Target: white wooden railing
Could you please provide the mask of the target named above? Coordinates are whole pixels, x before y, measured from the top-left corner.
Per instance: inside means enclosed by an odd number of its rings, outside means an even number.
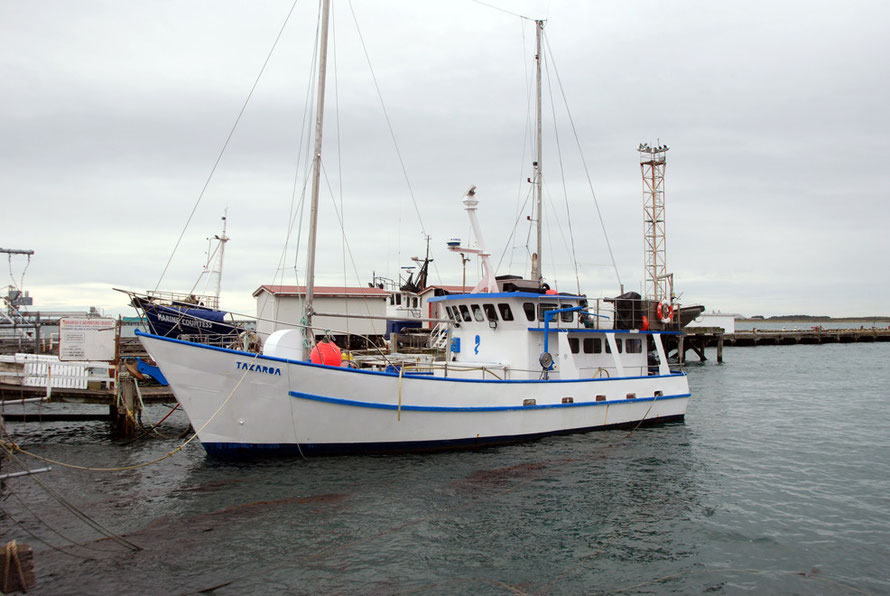
[[[0,362],[21,365],[21,370],[8,370],[0,371],[0,382],[19,384],[30,387],[87,389],[91,382],[99,383],[104,389],[113,389],[115,385],[115,366],[107,362],[76,362],[62,361],[56,356],[50,355],[17,354],[0,356]]]

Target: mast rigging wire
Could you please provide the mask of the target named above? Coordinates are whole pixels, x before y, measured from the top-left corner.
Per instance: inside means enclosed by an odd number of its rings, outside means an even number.
[[[288,224],[282,249],[276,269],[272,277],[274,286],[279,279],[281,285],[285,285],[285,273],[288,269],[287,261],[290,239],[294,229],[298,229],[294,250],[294,264],[292,268],[294,276],[294,284],[299,286],[299,278],[297,266],[299,259],[299,251],[302,234],[302,223],[305,210],[306,192],[311,172],[309,162],[309,157],[311,153],[309,149],[310,139],[306,133],[314,106],[313,100],[316,81],[315,73],[317,68],[320,32],[320,19],[316,24],[315,39],[304,100],[304,107],[294,171],[293,183],[288,218]],[[279,319],[280,303],[276,301],[273,319]],[[299,186],[301,163],[304,172],[302,188]],[[263,304],[263,310],[258,313],[259,318],[264,315],[269,302]],[[299,309],[303,311],[303,298],[300,297]],[[295,200],[300,189],[299,201]]]
[[[225,141],[217,157],[181,232],[176,242],[168,260],[155,287],[155,292],[159,288],[180,244],[220,162],[251,99],[278,43],[290,19],[298,1],[294,0],[282,25],[245,100]]]
[[[569,108],[566,96],[555,62],[553,65],[557,83],[565,105],[566,111],[584,169],[585,174],[601,226],[603,234],[616,276],[619,286],[622,287],[622,283],[613,252],[608,236],[595,192],[591,181],[588,167],[585,160],[577,130]],[[545,43],[548,52],[552,53],[549,44],[549,40],[545,37]]]
[[[507,10],[478,0],[470,0],[473,2],[480,5],[521,19],[528,20],[534,20],[529,17],[516,13]]]
[[[366,60],[383,113],[387,128],[390,134],[399,163],[410,195],[414,209],[421,227],[421,230],[424,235],[428,235],[418,205],[417,201],[399,146],[386,106],[383,100],[382,94],[376,74],[372,65],[365,41],[360,28],[351,0],[348,0],[349,9],[354,21],[359,40]],[[441,279],[437,266],[433,260],[437,276]]]
[[[512,270],[513,260],[517,246],[510,246],[517,228],[519,219],[524,212],[530,197],[531,187],[527,187],[526,198],[522,202],[523,172],[526,166],[526,153],[531,135],[531,108],[532,103],[531,96],[532,80],[529,70],[526,33],[524,23],[520,23],[520,30],[522,38],[522,44],[521,63],[524,69],[526,94],[526,114],[525,127],[522,134],[523,142],[519,173],[519,184],[516,203],[518,207],[516,214],[517,220],[514,224],[514,228],[507,240],[496,270],[499,268],[507,249],[511,248],[508,270]],[[523,269],[528,268],[530,253],[527,236],[526,242],[525,261]]]
[[[570,248],[570,252],[575,273],[577,293],[581,294],[578,264],[572,225],[572,219],[569,206],[568,194],[565,177],[565,171],[562,154],[558,127],[556,125],[556,115],[554,98],[548,67],[547,72],[547,81],[548,91],[550,95],[551,112],[554,125],[554,134],[556,147],[556,151],[560,172],[560,178],[562,183],[569,234]],[[550,62],[554,62],[552,53],[549,52],[549,47],[547,45],[545,55],[549,53],[550,60],[544,62],[545,67],[549,66]],[[556,213],[555,207],[552,213]],[[562,240],[566,241],[564,235]]]

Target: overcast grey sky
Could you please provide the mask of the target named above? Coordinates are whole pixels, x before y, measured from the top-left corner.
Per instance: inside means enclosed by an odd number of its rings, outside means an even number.
[[[582,291],[593,297],[617,295],[618,286],[563,101],[568,104],[625,289],[640,291],[643,281],[642,195],[637,144],[659,140],[670,145],[666,181],[668,267],[684,303],[749,315],[799,313],[846,315],[889,314],[888,168],[882,158],[890,129],[889,3],[876,1],[606,1],[496,2],[487,3],[532,18],[546,18],[547,54],[544,167],[547,197],[544,272],[552,286],[575,290],[565,213],[569,203]],[[0,5],[0,247],[36,250],[23,280],[41,310],[102,308],[110,314],[133,312],[112,288],[153,289],[293,2],[185,1],[173,2],[5,2]],[[470,236],[460,199],[468,186],[476,184],[485,239],[496,260],[509,247],[498,273],[528,274],[525,221],[507,244],[532,173],[527,125],[534,36],[533,23],[478,2],[335,1],[317,284],[366,284],[374,271],[393,277],[423,250],[422,229],[432,236],[436,282],[461,283],[460,258],[443,250],[448,238]],[[160,289],[189,290],[200,272],[208,242],[228,207],[229,232],[222,300],[233,311],[254,312],[251,292],[264,283],[294,283],[294,233],[283,272],[279,266],[296,188],[302,188],[308,137],[302,131],[316,25],[316,2],[299,2],[183,238]],[[342,204],[351,257],[344,261],[342,235],[333,208]],[[14,256],[11,273],[18,282],[27,260]],[[295,265],[302,275],[305,253],[301,250]],[[383,114],[371,70],[386,108]]]

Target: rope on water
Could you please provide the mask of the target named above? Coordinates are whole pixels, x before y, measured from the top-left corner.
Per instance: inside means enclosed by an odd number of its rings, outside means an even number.
[[[77,558],[87,560],[93,560],[93,557],[85,556],[70,552],[51,543],[39,537],[19,520],[14,517],[5,509],[0,506],[0,513],[9,518],[22,530],[34,539],[59,552]],[[81,544],[63,534],[54,528],[28,507],[24,500],[12,491],[10,491],[34,517],[43,525],[47,527],[50,531],[71,544],[85,549],[103,552],[112,552],[108,549],[101,549]]]
[[[35,475],[29,477],[36,483],[49,495],[61,505],[67,509],[79,519],[101,534],[126,547],[132,550],[143,550],[139,546],[125,539],[106,528],[64,497],[61,493],[46,484]],[[6,451],[9,458],[17,463],[20,463],[13,452],[4,444],[2,448]]]

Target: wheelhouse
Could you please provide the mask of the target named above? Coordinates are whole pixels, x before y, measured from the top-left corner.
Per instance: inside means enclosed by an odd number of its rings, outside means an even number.
[[[479,293],[441,296],[429,300],[440,302],[451,325],[446,362],[455,365],[467,365],[467,371],[483,367],[506,379],[561,379],[631,377],[670,373],[658,333],[633,329],[613,329],[611,317],[590,310],[586,296],[563,294],[521,292]],[[652,349],[659,355],[658,362],[650,370],[649,355]]]

